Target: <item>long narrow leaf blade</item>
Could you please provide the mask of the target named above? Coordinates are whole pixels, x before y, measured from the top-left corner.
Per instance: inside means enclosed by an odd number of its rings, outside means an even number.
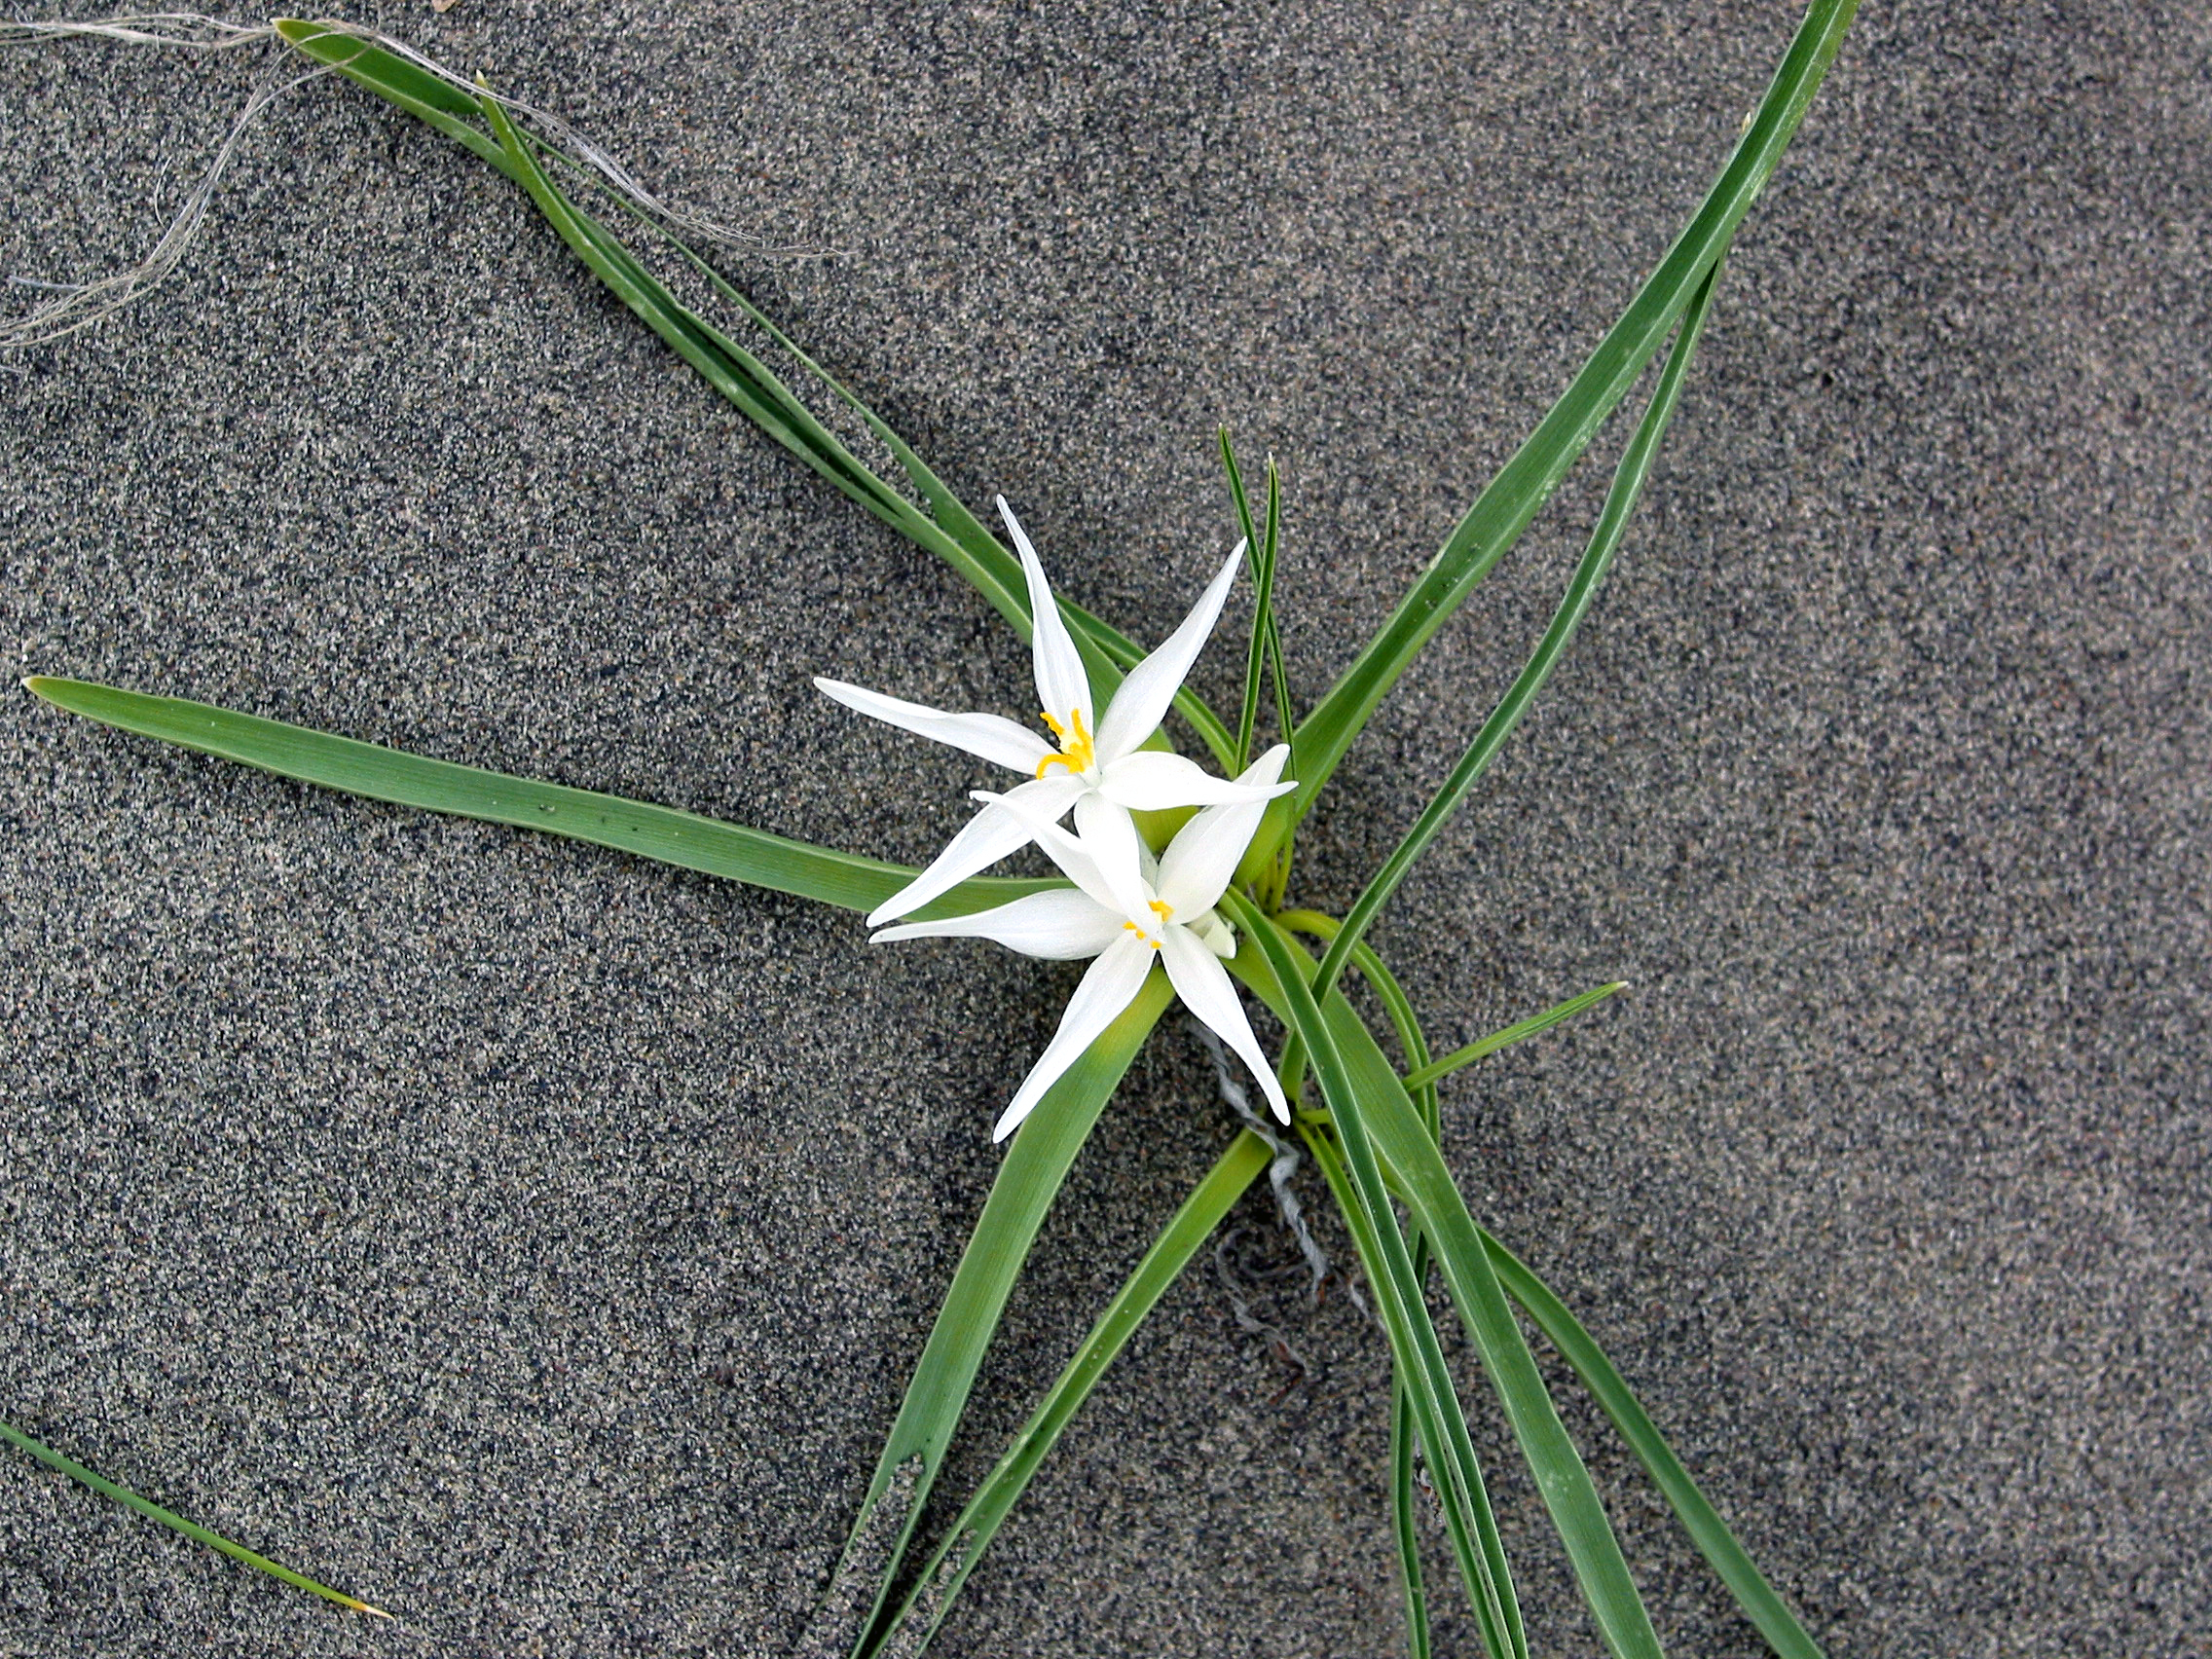
[[[1587,546],[1547,629],[1525,665],[1448,778],[1356,900],[1327,950],[1316,984],[1325,992],[1388,898],[1460,805],[1540,691],[1587,612],[1620,544],[1680,394],[1689,364],[1693,360],[1720,271],[1718,260],[1707,267],[1683,315],[1681,331],[1666,362],[1645,412],[1622,457]]]
[[[1505,1291],[1530,1314],[1590,1392],[1658,1486],[1699,1549],[1780,1659],[1825,1659],[1824,1653],[1761,1573],[1681,1463],[1615,1367],[1557,1295],[1503,1244],[1485,1229],[1480,1235]]]
[[[1409,1072],[1402,1081],[1409,1091],[1416,1091],[1480,1058],[1533,1036],[1601,1003],[1626,987],[1626,981],[1615,981],[1595,987],[1559,1003],[1536,1015],[1501,1029]]]
[[[1431,1633],[1424,1581],[1419,1558],[1416,1509],[1414,1454],[1416,1433],[1411,1418],[1411,1402],[1403,1382],[1394,1380],[1392,1388],[1391,1465],[1393,1529],[1399,1551],[1401,1593],[1406,1608],[1408,1659],[1431,1659]]]
[[[1385,624],[1299,728],[1300,786],[1280,823],[1300,819],[1375,708],[1440,625],[1518,537],[1657,350],[1777,166],[1849,27],[1858,0],[1815,0],[1726,166],[1683,232],[1562,396],[1481,495]]]
[[[1311,964],[1287,945],[1268,953],[1278,983],[1260,992],[1273,995],[1306,1043],[1348,1157],[1366,1158],[1370,1133],[1373,1155],[1389,1165],[1416,1224],[1428,1235],[1462,1322],[1475,1344],[1606,1644],[1621,1659],[1656,1659],[1662,1649],[1586,1467],[1571,1443],[1479,1239],[1464,1199],[1385,1054],[1339,990],[1317,1005],[1311,986],[1293,977]],[[1370,1212],[1385,1241],[1396,1226],[1376,1171],[1358,1170]],[[1242,928],[1272,930],[1272,925],[1233,894],[1228,898]]]
[[[1030,626],[1027,585],[1017,561],[888,422],[788,336],[764,312],[692,248],[653,225],[653,229],[722,296],[861,419],[894,456],[930,507],[941,536],[921,543],[947,560],[1026,641]],[[1060,596],[1058,604],[1091,678],[1095,696],[1104,702],[1124,673],[1144,657],[1143,647],[1088,610]],[[1187,684],[1176,691],[1175,704],[1220,763],[1235,773],[1232,740],[1220,718]]]
[[[1446,1493],[1448,1521],[1461,1502],[1470,1502],[1486,1518],[1489,1512],[1471,1442],[1409,1249],[1384,1187],[1380,1163],[1366,1135],[1362,1101],[1333,1033],[1307,983],[1315,966],[1247,897],[1232,888],[1222,903],[1246,941],[1230,964],[1305,1044],[1331,1109],[1353,1183],[1348,1191],[1324,1142],[1309,1137],[1354,1239],[1378,1301],[1398,1375],[1406,1382],[1431,1463]],[[1493,1563],[1502,1563],[1493,1526],[1485,1530],[1481,1556],[1472,1553],[1467,1537],[1455,1536],[1491,1652],[1524,1652],[1524,1641],[1508,1579]],[[1383,1071],[1395,1088],[1395,1076],[1383,1061]]]
[[[1393,1493],[1394,1516],[1412,1506],[1410,1456],[1414,1441],[1427,1450],[1449,1535],[1477,1617],[1486,1653],[1530,1659],[1527,1637],[1499,1530],[1471,1446],[1437,1439],[1438,1424],[1445,1417],[1431,1401],[1448,1381],[1441,1371],[1408,1370],[1398,1362],[1393,1344],[1393,1406],[1403,1399],[1413,1433],[1412,1442],[1393,1446],[1393,1459],[1407,1457],[1407,1484]],[[1390,1316],[1386,1275],[1394,1272],[1370,1208],[1333,1143],[1308,1123],[1299,1128],[1338,1205],[1363,1272],[1383,1304],[1386,1326]],[[1419,1571],[1410,1526],[1400,1525],[1401,1585],[1409,1588]],[[1425,1263],[1418,1242],[1412,1260],[1411,1284],[1425,1285]],[[1425,1594],[1421,1595],[1419,1621],[1408,1628],[1415,1633],[1425,1621]],[[1440,1455],[1464,1464],[1458,1471],[1439,1464]]]
[[[800,461],[875,516],[911,535],[928,524],[921,514],[862,463],[757,360],[677,301],[602,225],[571,203],[539,166],[530,142],[518,131],[502,104],[487,93],[480,100],[483,114],[498,138],[510,174],[521,183],[546,220],[593,273],[645,323],[729,400]]]
[[[504,173],[514,175],[497,141],[460,117],[477,115],[477,105],[463,92],[347,29],[326,23],[280,18],[272,23],[280,37],[311,59],[325,64],[454,139]]]
[[[488,94],[477,101],[368,41],[330,25],[282,18],[277,32],[306,55],[329,65],[466,147],[519,184],[589,269],[734,407],[841,492],[923,548],[946,560],[1026,641],[1029,625],[1027,589],[1017,563],[893,428],[793,341],[754,303],[674,234],[640,212],[639,219],[830,391],[846,403],[892,452],[937,516],[922,513],[857,458],[765,364],[675,297],[601,221],[585,211],[545,173],[503,105]],[[1098,699],[1103,702],[1144,653],[1136,644],[1078,605],[1060,601]],[[1182,686],[1174,703],[1218,760],[1227,764],[1231,740],[1221,720],[1189,686]],[[459,117],[479,115],[494,126],[494,137]]]
[[[66,1457],[6,1423],[0,1423],[1,1438],[86,1487],[197,1541],[229,1556],[264,1573],[354,1611],[387,1620],[393,1615],[313,1580],[164,1508]]]
[[[866,912],[914,878],[908,867],[828,849],[680,810],[442,761],[208,705],[64,679],[33,678],[25,686],[53,705],[115,727],[249,765],[287,778],[370,798],[586,841],[698,871]],[[1059,884],[1046,880],[975,878],[944,896],[942,914],[961,914]]]
[[[896,1615],[886,1621],[866,1651],[870,1655],[895,1642],[903,1656],[918,1655],[940,1625],[1010,1511],[1096,1383],[1193,1256],[1272,1158],[1266,1141],[1244,1130],[1192,1193],[1123,1285],[1007,1452],[950,1528],[946,1539],[921,1570]]]
[[[839,1624],[851,1609],[866,1611],[850,1632],[856,1654],[883,1611],[917,1523],[1013,1285],[1042,1222],[1105,1102],[1173,996],[1164,972],[1156,967],[1135,1000],[1049,1091],[1015,1134],[909,1383],[817,1623]],[[862,1599],[866,1577],[879,1581],[873,1598]],[[886,1517],[876,1512],[887,1500],[899,1507]],[[866,1547],[869,1538],[886,1541],[880,1552]]]

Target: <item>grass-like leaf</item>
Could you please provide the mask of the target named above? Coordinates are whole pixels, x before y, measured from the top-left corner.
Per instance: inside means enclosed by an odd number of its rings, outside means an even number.
[[[1434,1085],[1437,1081],[1475,1060],[1535,1035],[1605,1000],[1626,987],[1626,980],[1600,985],[1557,1004],[1538,1014],[1483,1037],[1432,1062],[1417,1066],[1402,1080],[1410,1092]]]
[[[1377,995],[1399,1042],[1410,1074],[1404,1084],[1425,1122],[1434,1129],[1439,1121],[1439,1106],[1433,1080],[1438,1074],[1431,1065],[1426,1040],[1409,997],[1376,953],[1362,941],[1353,941],[1350,959]],[[1274,922],[1291,932],[1320,939],[1325,944],[1338,937],[1343,924],[1323,912],[1308,909],[1277,911]],[[1284,1055],[1284,1071],[1292,1074],[1302,1063],[1303,1051],[1294,1043]],[[1295,1075],[1286,1081],[1286,1089],[1295,1079]]]
[[[1416,1428],[1413,1420],[1411,1398],[1404,1381],[1393,1378],[1390,1444],[1393,1531],[1398,1550],[1401,1594],[1404,1604],[1409,1659],[1430,1659],[1432,1642],[1423,1573],[1419,1556],[1415,1470]]]
[[[1375,1293],[1398,1376],[1403,1382],[1445,1506],[1446,1517],[1487,1647],[1495,1659],[1526,1654],[1526,1639],[1471,1440],[1416,1272],[1414,1257],[1396,1221],[1346,1064],[1308,984],[1315,964],[1245,896],[1233,887],[1221,902],[1246,941],[1230,965],[1303,1041],[1332,1111],[1350,1179],[1310,1124],[1300,1124],[1340,1206]],[[1386,1060],[1382,1070],[1419,1130],[1419,1121]],[[1340,993],[1331,1001],[1350,1014]]]
[[[951,561],[1027,641],[1030,625],[1025,582],[1015,559],[888,422],[793,341],[771,318],[693,249],[655,228],[703,278],[854,412],[897,458],[914,487],[929,504],[939,526],[972,559],[974,567]],[[1061,596],[1054,596],[1080,651],[1091,646],[1121,672],[1135,666],[1146,653],[1143,647],[1088,610]],[[1178,686],[1173,703],[1220,764],[1234,774],[1232,737],[1220,719],[1189,685]],[[1093,672],[1094,689],[1103,703],[1114,682]],[[1001,592],[1011,597],[1012,609],[993,596]]]
[[[924,513],[856,457],[763,361],[675,297],[603,222],[580,207],[544,170],[530,139],[488,92],[476,100],[372,43],[326,25],[284,18],[276,25],[283,38],[313,59],[327,64],[470,149],[522,187],[580,260],[719,393],[777,442],[864,508],[952,567],[1026,640],[1030,625],[1027,591],[1017,562],[893,427],[808,354],[710,263],[654,221],[641,221],[830,392],[852,409],[891,451],[932,510]],[[1144,653],[1140,646],[1083,608],[1062,599],[1060,606],[1101,703]],[[1174,703],[1220,763],[1230,758],[1229,731],[1202,699],[1185,685]],[[494,129],[490,135],[464,118],[479,115]]]
[[[1541,640],[1451,774],[1353,903],[1326,952],[1316,984],[1325,993],[1376,915],[1466,796],[1541,689],[1587,611],[1622,539],[1667,426],[1675,411],[1705,322],[1721,267],[1717,259],[1704,270],[1643,417],[1621,459],[1587,547]]]
[[[1504,1289],[1531,1317],[1594,1397],[1677,1514],[1693,1541],[1773,1650],[1784,1659],[1825,1659],[1822,1650],[1776,1593],[1682,1465],[1615,1367],[1559,1298],[1531,1270],[1484,1229],[1479,1234]]]
[[[1007,1452],[950,1528],[947,1536],[916,1577],[895,1614],[883,1620],[863,1650],[869,1657],[894,1644],[903,1656],[917,1656],[930,1640],[1007,1516],[1086,1398],[1192,1257],[1270,1161],[1272,1155],[1266,1143],[1248,1130],[1241,1133],[1193,1192],[1123,1285]]]
[[[1163,970],[1156,967],[1136,999],[1051,1090],[1018,1129],[965,1252],[894,1422],[827,1599],[832,1615],[853,1587],[848,1581],[855,1572],[880,1573],[880,1584],[855,1636],[855,1653],[865,1651],[868,1633],[884,1613],[913,1530],[971,1392],[978,1367],[1034,1236],[1101,1109],[1173,995]],[[896,1490],[906,1510],[894,1531],[874,1511]],[[880,1567],[858,1547],[867,1536],[891,1539]]]
[[[1247,551],[1247,563],[1254,589],[1254,608],[1248,642],[1246,671],[1233,758],[1227,769],[1235,776],[1249,763],[1264,669],[1271,669],[1278,726],[1284,742],[1294,744],[1295,724],[1291,719],[1278,624],[1273,610],[1272,594],[1280,533],[1280,475],[1272,457],[1268,460],[1265,535],[1257,530],[1228,427],[1218,429],[1218,444],[1237,521]],[[1294,778],[1298,775],[1295,746],[1283,775]]]
[[[294,780],[375,799],[587,841],[695,870],[864,912],[876,907],[915,876],[910,867],[844,853],[671,808],[446,762],[197,702],[154,696],[74,680],[33,678],[24,684],[51,704],[109,725],[246,764]],[[1050,880],[977,877],[953,890],[924,915],[967,913],[1059,884]]]
[[[127,1506],[178,1532],[285,1583],[307,1591],[349,1609],[387,1620],[393,1615],[313,1580],[164,1508],[66,1457],[6,1423],[0,1423],[0,1438],[93,1491]]]
[[[1318,1000],[1308,977],[1317,980],[1315,966],[1240,895],[1224,896],[1240,929],[1252,933],[1274,978],[1271,985],[1251,977],[1245,981],[1277,1007],[1307,1047],[1364,1206],[1394,1278],[1411,1279],[1413,1259],[1397,1225],[1382,1165],[1386,1160],[1416,1224],[1428,1235],[1462,1322],[1473,1340],[1607,1646],[1621,1659],[1657,1659],[1662,1649],[1591,1480],[1559,1417],[1482,1244],[1464,1200],[1396,1073],[1355,1012],[1337,990]]]
[[[1393,1480],[1402,1464],[1407,1484],[1393,1490],[1393,1527],[1400,1548],[1401,1588],[1408,1603],[1410,1639],[1425,1639],[1427,1620],[1413,1516],[1412,1453],[1417,1442],[1425,1450],[1456,1563],[1472,1602],[1485,1650],[1493,1659],[1529,1659],[1528,1640],[1503,1542],[1471,1442],[1464,1442],[1464,1422],[1438,1346],[1431,1359],[1434,1332],[1423,1298],[1402,1316],[1417,1345],[1419,1367],[1409,1370],[1398,1361],[1399,1343],[1393,1336],[1393,1421],[1402,1405],[1410,1437],[1394,1436],[1391,1452]],[[1405,1307],[1381,1232],[1339,1147],[1312,1123],[1301,1120],[1297,1127],[1337,1203],[1364,1273],[1382,1308],[1386,1335],[1391,1332],[1390,1307]],[[1405,1278],[1415,1285],[1425,1285],[1425,1260],[1418,1238]],[[1270,966],[1247,981],[1280,984]],[[1446,1439],[1437,1439],[1437,1424],[1444,1424]]]
[[[1399,1550],[1401,1591],[1406,1609],[1408,1649],[1412,1659],[1427,1659],[1431,1643],[1423,1577],[1419,1560],[1414,1460],[1416,1429],[1404,1379],[1393,1378],[1390,1452],[1393,1528]],[[1361,941],[1353,947],[1351,959],[1380,1000],[1398,1039],[1408,1068],[1416,1075],[1429,1068],[1429,1049],[1411,1000],[1370,946]],[[1331,940],[1341,930],[1340,922],[1320,911],[1289,910],[1276,913],[1276,923],[1292,932]],[[1433,1139],[1440,1130],[1440,1107],[1433,1080],[1409,1077],[1406,1087]],[[1426,1287],[1430,1263],[1427,1239],[1418,1235],[1414,1242],[1415,1281]],[[1284,1054],[1286,1067],[1304,1064],[1302,1047]]]
[[[1276,831],[1301,818],[1375,708],[1439,626],[1514,542],[1656,352],[1778,165],[1848,27],[1858,0],[1815,0],[1728,162],[1692,219],[1561,398],[1480,496],[1383,627],[1299,728],[1300,787],[1284,811],[1270,820]]]

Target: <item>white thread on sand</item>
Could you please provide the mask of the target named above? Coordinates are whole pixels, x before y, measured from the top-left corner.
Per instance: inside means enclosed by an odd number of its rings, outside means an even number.
[[[20,317],[0,319],[0,350],[34,346],[64,338],[123,309],[170,277],[203,227],[215,187],[235,158],[247,131],[272,103],[295,88],[333,72],[322,65],[302,72],[272,25],[249,25],[189,13],[153,13],[46,21],[0,21],[0,47],[79,38],[210,54],[274,42],[277,50],[256,80],[215,156],[146,257],[128,269],[86,283],[55,282],[18,274],[7,277],[10,286],[47,291],[51,295]],[[502,106],[524,119],[551,155],[596,173],[624,202],[682,240],[743,246],[765,253],[805,251],[768,246],[763,240],[676,207],[648,190],[620,162],[557,117],[528,104],[501,97]],[[376,46],[474,98],[477,85],[389,35],[347,22],[318,18],[319,26]]]
[[[1311,1288],[1316,1296],[1330,1270],[1330,1263],[1304,1217],[1301,1201],[1289,1182],[1301,1161],[1299,1152],[1280,1135],[1276,1124],[1253,1109],[1240,1077],[1231,1067],[1221,1044],[1210,1029],[1196,1020],[1187,1022],[1210,1058],[1222,1097],[1247,1127],[1267,1144],[1273,1156],[1268,1174],[1283,1227],[1292,1233],[1311,1273]]]

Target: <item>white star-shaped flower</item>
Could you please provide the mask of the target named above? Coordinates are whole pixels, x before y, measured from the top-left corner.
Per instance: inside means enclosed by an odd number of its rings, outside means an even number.
[[[1072,996],[1057,1031],[996,1124],[994,1141],[1011,1134],[1048,1089],[1137,996],[1157,958],[1186,1006],[1228,1044],[1254,1073],[1279,1120],[1289,1123],[1289,1103],[1251,1028],[1222,959],[1235,954],[1235,932],[1213,907],[1227,888],[1273,794],[1289,749],[1278,744],[1236,780],[1249,798],[1206,808],[1189,821],[1156,860],[1124,811],[1091,813],[1081,836],[1069,834],[1022,799],[1022,791],[977,796],[1014,820],[1075,884],[966,916],[888,927],[872,936],[875,942],[928,937],[981,937],[1030,956],[1062,960],[1096,957]]]
[[[1004,717],[982,713],[946,713],[830,679],[816,678],[816,687],[850,708],[1023,774],[1029,781],[988,801],[926,870],[867,917],[874,926],[908,913],[1036,838],[1025,825],[1032,819],[1054,826],[1073,809],[1079,831],[1088,833],[1110,818],[1137,812],[1264,801],[1296,786],[1289,784],[1261,790],[1213,776],[1186,756],[1139,747],[1154,733],[1215,624],[1244,552],[1239,541],[1181,626],[1125,677],[1101,718],[1095,719],[1088,678],[1034,549],[1002,497],[996,502],[1021,558],[1032,605],[1034,673],[1043,718],[1056,744]]]

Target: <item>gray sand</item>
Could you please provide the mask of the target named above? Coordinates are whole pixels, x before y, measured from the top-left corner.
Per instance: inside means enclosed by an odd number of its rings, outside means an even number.
[[[2207,1640],[2206,771],[2212,36],[2194,7],[1870,5],[1732,262],[1702,361],[1616,574],[1533,719],[1378,930],[1442,1047],[1619,976],[1635,992],[1447,1086],[1447,1141],[1476,1209],[1570,1299],[1810,1627],[1840,1655],[2201,1654]],[[995,1166],[987,1126],[1050,1030],[1074,973],[961,943],[867,950],[858,919],[574,845],[324,795],[65,719],[12,691],[0,711],[0,1415],[190,1514],[405,1615],[377,1627],[273,1585],[11,1456],[0,1458],[0,1654],[779,1654],[806,1617]],[[1221,419],[1288,472],[1284,607],[1298,697],[1317,696],[1567,378],[1704,190],[1795,21],[1784,5],[1229,9],[461,4],[366,16],[566,115],[679,199],[813,255],[733,256],[735,275],[977,499],[1013,497],[1071,594],[1148,639],[1171,626],[1231,532],[1210,447]],[[502,179],[354,88],[298,92],[249,140],[177,282],[91,333],[0,363],[0,655],[10,670],[111,679],[912,861],[941,843],[978,773],[823,704],[806,676],[836,672],[925,701],[1022,712],[1024,655],[963,586],[761,442],[582,273]],[[1384,1350],[1348,1298],[1302,1299],[1291,1242],[1251,1197],[1231,1255],[1301,1363],[1238,1327],[1212,1272],[1180,1282],[1052,1459],[942,1636],[946,1655],[1383,1655],[1402,1650],[1383,1492]],[[253,65],[74,45],[0,54],[0,274],[84,280],[141,253],[245,92]],[[1150,1043],[1048,1225],[945,1483],[964,1493],[1231,1128],[1198,1045],[1173,1020]],[[1588,466],[1387,704],[1303,843],[1299,894],[1336,909],[1414,814],[1540,626],[1604,485]],[[1562,1391],[1673,1650],[1746,1656],[1759,1647],[1602,1422]],[[1471,1367],[1476,1416],[1540,1653],[1590,1653],[1597,1640]],[[1443,1589],[1438,1652],[1477,1651],[1464,1604]],[[1217,646],[1198,678],[1226,703],[1238,653]]]

